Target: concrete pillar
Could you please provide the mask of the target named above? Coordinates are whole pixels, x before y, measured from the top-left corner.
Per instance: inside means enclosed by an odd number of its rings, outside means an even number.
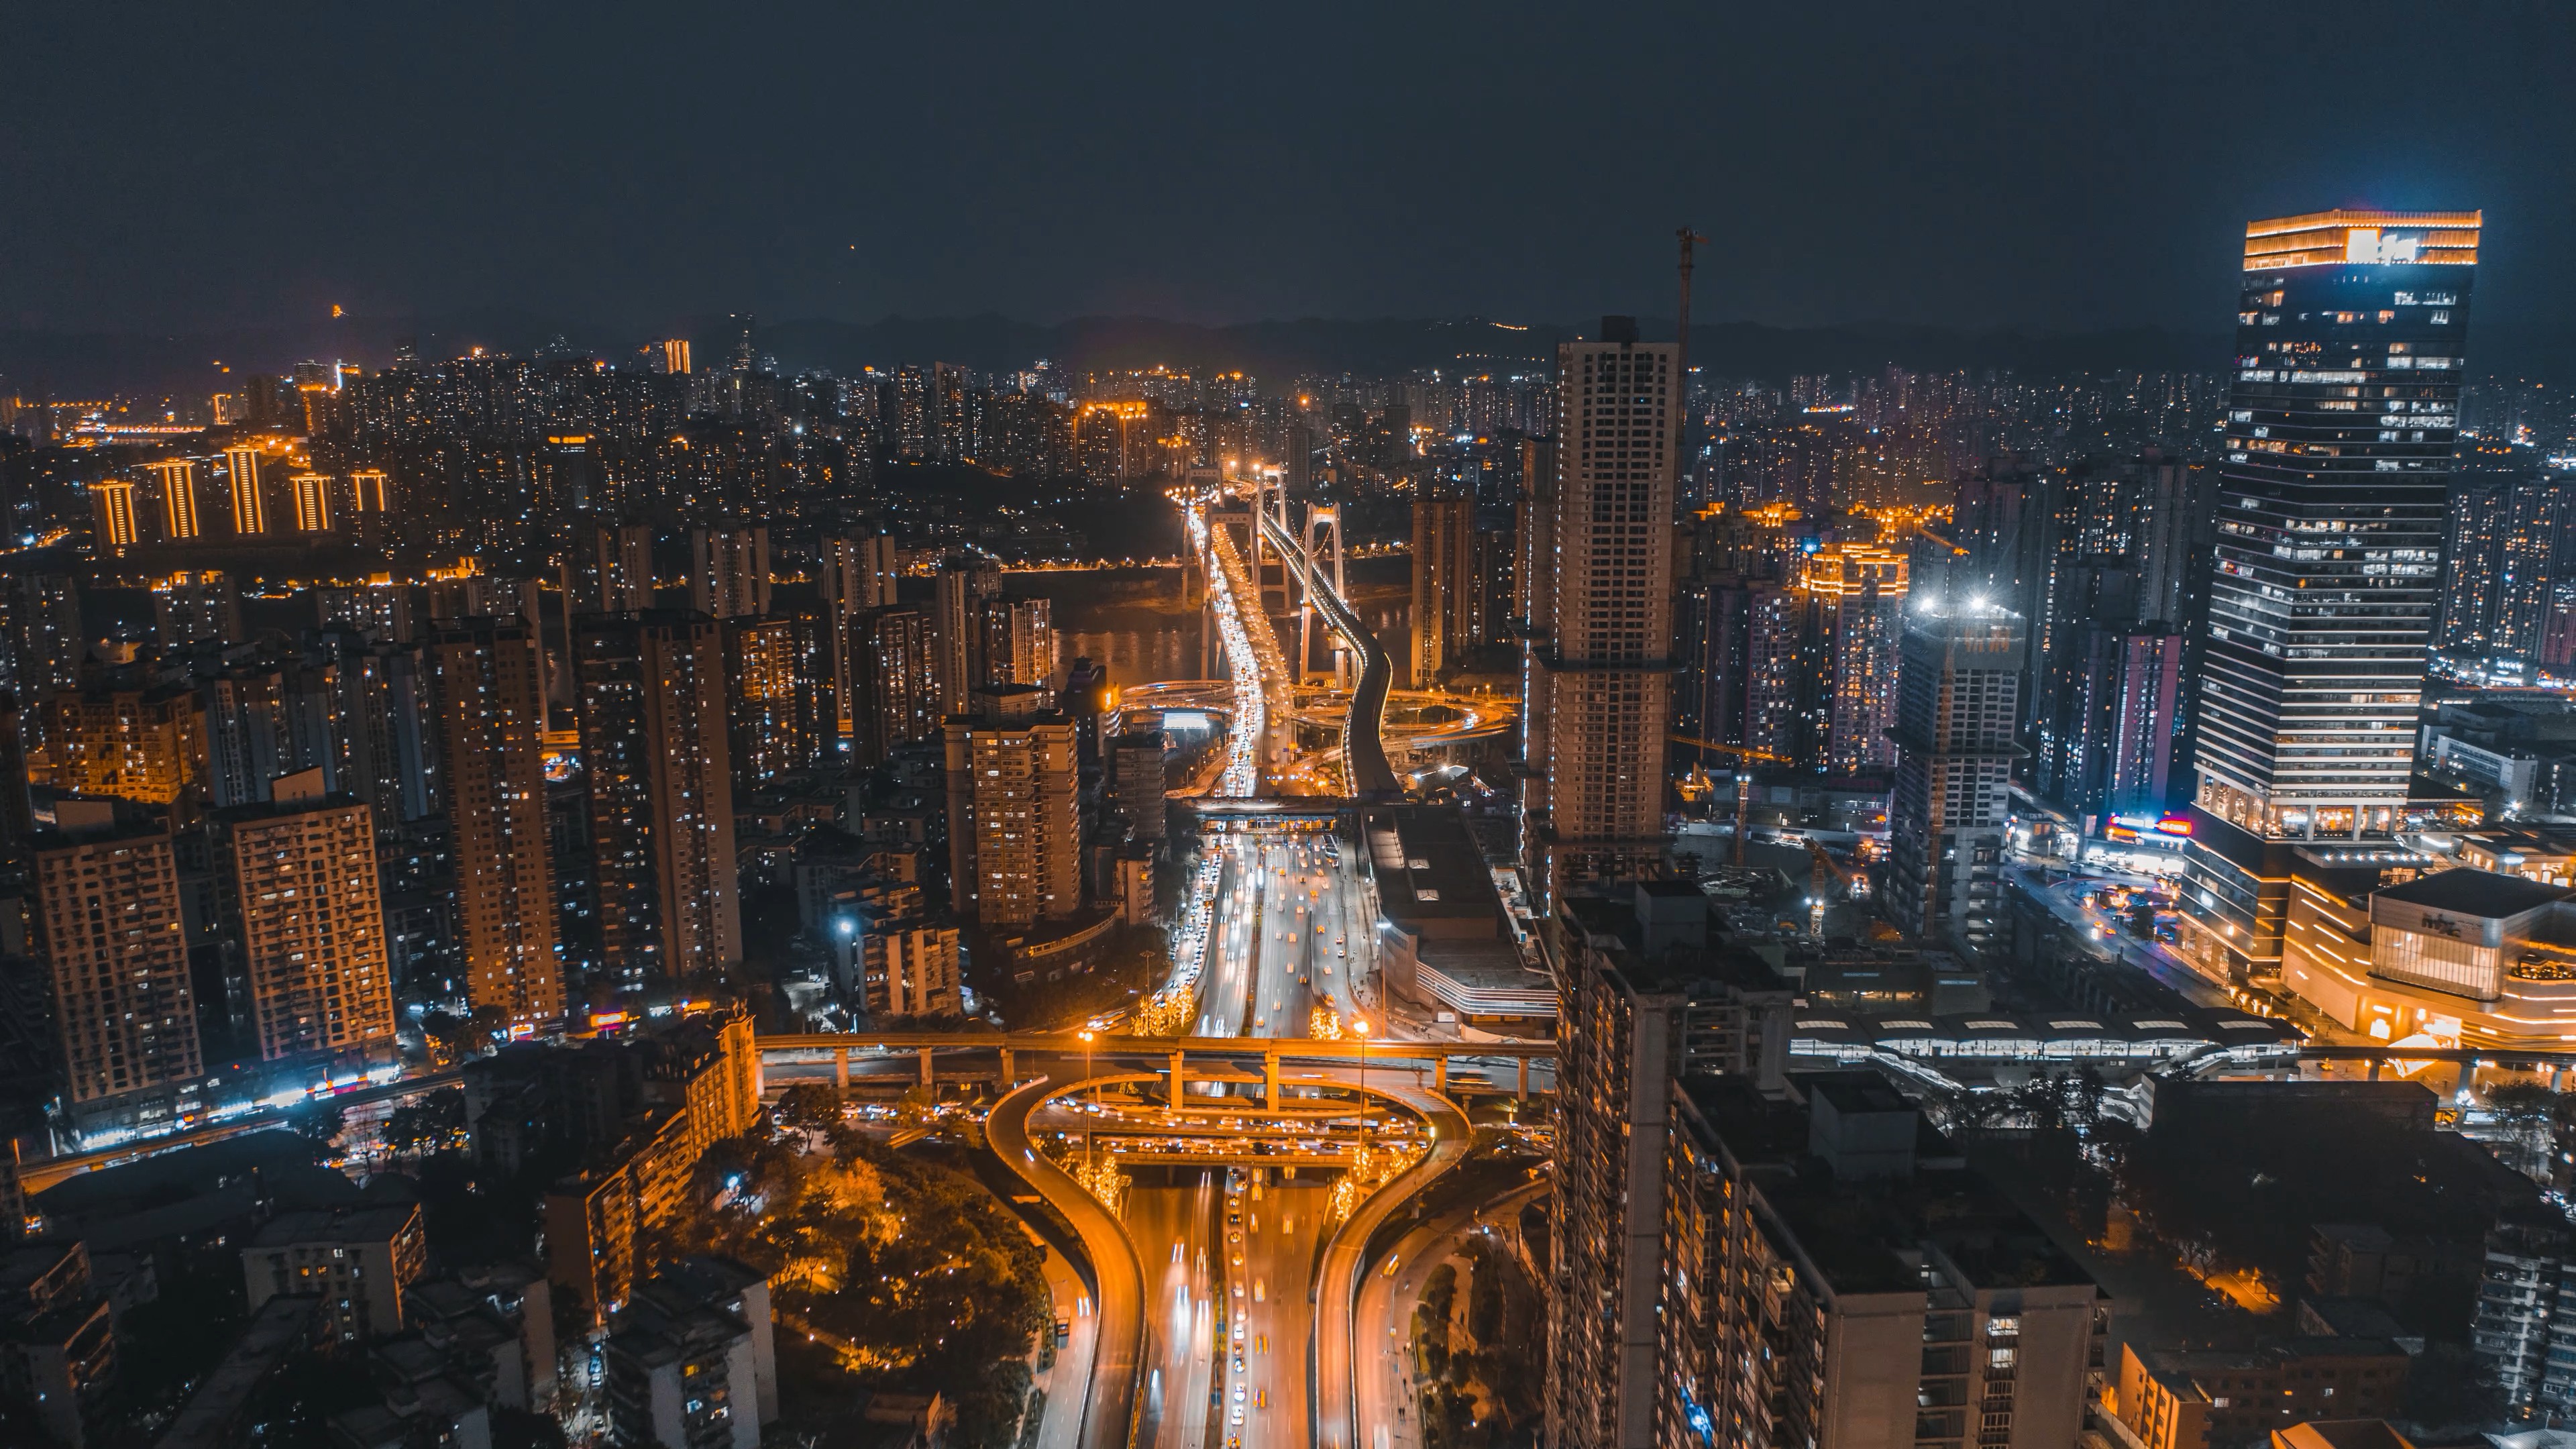
[[[2383,1064],[2381,1059],[2373,1058],[2369,1064],[2368,1080],[2375,1082],[2380,1080]]]
[[[834,1076],[836,1088],[846,1096],[849,1085],[849,1064],[847,1047],[834,1048]]]
[[[1523,1056],[1516,1061],[1516,1100],[1525,1104],[1529,1095],[1529,1057]]]
[[[1281,1110],[1281,1057],[1276,1051],[1264,1053],[1265,1092],[1268,1109],[1274,1112]]]
[[[2468,1093],[2472,1087],[2477,1064],[2473,1057],[2462,1062],[2459,1066],[2456,1078],[2455,1091],[2460,1094]]]
[[[918,1049],[919,1071],[920,1084],[925,1087],[934,1086],[934,1050],[926,1046]]]
[[[1435,1092],[1445,1094],[1448,1089],[1448,1059],[1444,1053],[1434,1059],[1435,1076],[1434,1083]]]
[[[999,1049],[1002,1084],[1007,1088],[1017,1084],[1014,1049],[1006,1045]]]
[[[1185,1052],[1175,1049],[1169,1054],[1169,1099],[1171,1106],[1178,1108],[1183,1102],[1185,1076]]]

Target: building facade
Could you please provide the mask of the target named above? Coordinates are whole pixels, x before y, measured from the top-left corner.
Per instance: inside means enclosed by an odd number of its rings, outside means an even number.
[[[2247,228],[2233,380],[2220,474],[2215,573],[2197,714],[2196,785],[2184,902],[2184,950],[2240,979],[2278,973],[2291,872],[2289,842],[2383,840],[2405,829],[2416,723],[2437,586],[2481,215],[2337,211],[2251,223]]]

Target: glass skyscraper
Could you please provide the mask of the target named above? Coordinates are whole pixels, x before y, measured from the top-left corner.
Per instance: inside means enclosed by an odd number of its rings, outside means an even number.
[[[2342,842],[2341,858],[2406,829],[2415,727],[2436,596],[2481,213],[2337,211],[2250,223],[2247,230],[2201,690],[2185,949],[2241,978],[2277,971],[2292,862],[2300,848]]]

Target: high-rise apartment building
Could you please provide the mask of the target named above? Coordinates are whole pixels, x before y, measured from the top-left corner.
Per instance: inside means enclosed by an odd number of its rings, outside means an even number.
[[[293,475],[290,480],[296,530],[303,532],[327,532],[333,525],[332,506],[333,478],[324,474],[306,472]]]
[[[768,613],[771,599],[770,544],[766,526],[699,528],[692,531],[691,604],[699,612],[718,619]]]
[[[2481,214],[2336,211],[2252,223],[2247,227],[2235,362],[2220,474],[2216,562],[2197,722],[2197,782],[2184,904],[2184,949],[2239,978],[2278,972],[2295,842],[2389,837],[2404,829],[2416,726],[2440,557]]]
[[[195,461],[181,458],[146,463],[145,467],[153,476],[161,506],[161,516],[165,539],[176,542],[198,538],[203,532],[196,493]]]
[[[271,803],[222,810],[214,818],[224,925],[238,937],[252,1027],[263,1060],[324,1056],[359,1063],[394,1060],[396,1024],[372,811],[349,796],[323,794],[321,769],[312,769],[277,780]]]
[[[1411,680],[1416,688],[1428,687],[1442,670],[1461,661],[1468,650],[1485,641],[1487,587],[1484,540],[1478,529],[1473,497],[1442,496],[1418,498],[1412,508]]]
[[[266,505],[263,490],[260,455],[257,448],[245,445],[226,448],[224,456],[229,485],[233,530],[238,535],[251,536],[266,533]]]
[[[591,834],[598,867],[596,889],[606,967],[621,989],[637,990],[718,973],[742,960],[725,668],[720,626],[711,620],[665,611],[585,619],[575,627],[575,669],[579,695],[580,736],[591,795]]]
[[[965,713],[972,708],[972,692],[984,682],[981,652],[981,622],[985,604],[1000,595],[999,568],[989,560],[959,555],[943,562],[936,579],[932,625],[938,685],[937,714]]]
[[[728,619],[723,623],[731,761],[737,793],[787,773],[837,762],[837,709],[832,699],[829,627],[819,607],[812,606],[788,616]]]
[[[2562,475],[2508,466],[2479,466],[2464,459],[2463,473],[2451,483],[2445,550],[2446,570],[2434,647],[2460,663],[2478,665],[2502,680],[2531,674],[2539,665],[2557,586],[2576,576],[2576,504]]]
[[[1028,926],[1042,919],[1069,919],[1081,906],[1080,784],[1075,725],[1062,715],[1048,713],[1017,719],[953,717],[946,723],[946,766],[953,905],[989,927]]]
[[[240,609],[238,588],[231,576],[221,570],[180,571],[154,580],[151,584],[157,636],[166,647],[200,643],[239,643],[248,639]]]
[[[1011,598],[994,597],[983,602],[975,651],[981,675],[976,687],[998,684],[1051,685],[1058,667],[1057,638],[1052,623],[1052,603],[1047,597]]]
[[[1916,1111],[1880,1076],[1856,1071],[1800,1077],[1797,1103],[1765,1098],[1740,1076],[1693,1076],[1673,1081],[1663,1111],[1659,1256],[1639,1287],[1657,1297],[1653,1423],[1614,1438],[1549,1439],[1554,1445],[1605,1444],[1660,1449],[1767,1449],[1814,1445],[1931,1449],[2053,1449],[2079,1439],[2101,1370],[2107,1316],[2098,1286],[2031,1221],[1973,1171],[1916,1157],[1923,1126]]]
[[[893,606],[897,601],[897,585],[902,573],[900,554],[892,535],[877,534],[826,539],[819,592],[826,601],[851,611]]]
[[[196,801],[203,796],[207,754],[202,709],[196,692],[175,685],[147,689],[106,687],[54,696],[45,704],[45,737],[53,785],[59,790],[82,795],[112,796],[153,805],[170,806]]]
[[[1801,558],[1790,584],[1805,612],[1804,684],[1812,691],[1807,712],[1811,739],[1803,757],[1812,769],[1837,776],[1881,773],[1893,762],[1893,748],[1886,734],[1893,721],[1896,679],[1909,577],[1907,557],[1874,544],[1827,544]]]
[[[1659,1330],[1666,1311],[1657,1294],[1670,1258],[1664,1235],[1674,1185],[1666,1176],[1670,1086],[1685,1075],[1717,1069],[1744,1073],[1764,1091],[1782,1092],[1794,991],[1759,962],[1710,948],[1710,901],[1689,881],[1636,882],[1621,898],[1575,889],[1559,896],[1560,932],[1574,945],[1563,968],[1558,1081],[1559,1123],[1554,1158],[1544,1443],[1559,1447],[1655,1445],[1655,1403],[1668,1367],[1660,1357]]]
[[[1887,915],[1907,936],[1952,943],[1980,955],[1996,942],[2013,762],[2022,752],[2014,740],[2026,641],[2026,621],[2000,606],[1925,600],[1906,614],[1893,724],[1898,754],[1889,818],[1890,863],[1885,891]]]
[[[571,613],[640,611],[654,607],[651,527],[640,523],[590,524],[577,529],[573,551],[575,573],[568,586]]]
[[[560,1019],[565,1009],[543,759],[544,699],[537,633],[519,625],[486,622],[436,635],[424,649],[446,809],[451,822],[455,876],[456,926],[471,1006],[499,1008],[514,1023],[537,1023]]]
[[[841,620],[848,642],[844,675],[849,689],[844,706],[851,764],[863,767],[881,763],[896,746],[935,737],[942,714],[937,640],[928,620],[917,609],[883,608],[857,612]]]
[[[100,479],[90,485],[97,515],[97,538],[108,557],[120,556],[140,543],[135,481],[125,478]]]
[[[1599,340],[1559,345],[1555,478],[1532,499],[1528,635],[1524,658],[1524,850],[1533,887],[1547,900],[1569,883],[1652,871],[1663,855],[1666,736],[1670,724],[1673,564],[1669,535],[1675,488],[1673,344],[1641,344],[1632,318],[1605,318]]]
[[[6,631],[12,682],[21,690],[41,693],[79,687],[81,666],[88,654],[82,622],[79,585],[75,575],[56,573],[30,573],[15,576],[6,583]]]
[[[66,828],[40,837],[33,851],[34,913],[48,974],[72,1121],[85,1140],[96,1142],[173,1126],[183,1095],[203,1071],[172,840],[166,830],[141,825],[115,826],[100,809],[61,821]]]

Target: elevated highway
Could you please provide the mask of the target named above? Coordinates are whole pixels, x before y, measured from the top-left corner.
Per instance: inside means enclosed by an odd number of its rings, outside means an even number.
[[[1307,557],[1304,548],[1279,521],[1265,515],[1259,521],[1265,537],[1333,630],[1362,661],[1344,721],[1343,753],[1353,792],[1361,796],[1400,797],[1402,789],[1388,761],[1383,738],[1384,718],[1391,681],[1391,665],[1376,639]]]

